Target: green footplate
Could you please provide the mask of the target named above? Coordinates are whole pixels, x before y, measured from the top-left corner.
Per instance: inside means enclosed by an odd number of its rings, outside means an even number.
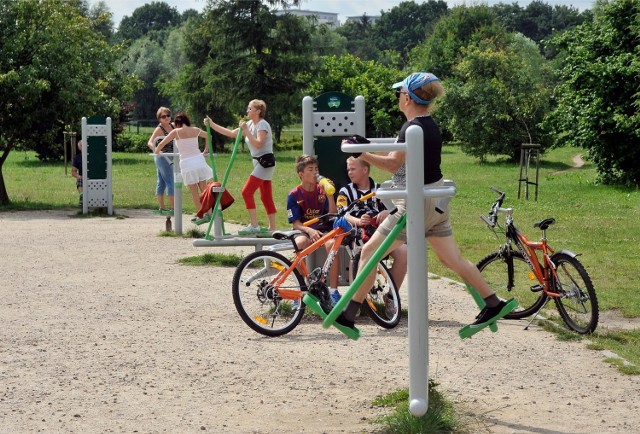
[[[315,312],[323,318],[323,319],[327,317],[327,315],[321,307],[319,301],[315,296],[310,294],[306,294],[303,298],[303,302]],[[360,336],[360,331],[354,327],[353,329],[334,322],[333,325],[337,328],[348,337],[353,340],[357,340]]]
[[[210,222],[211,218],[210,216],[205,216],[202,218],[195,218],[190,221],[196,225],[201,225]]]
[[[468,284],[466,284],[466,287],[468,291],[472,296],[478,307],[481,311],[485,306],[486,304],[484,300],[480,294],[475,288]],[[496,332],[497,330],[497,325],[496,323],[492,323],[489,327],[492,332]]]
[[[490,321],[476,325],[469,324],[459,330],[459,335],[461,339],[466,339],[471,337],[486,327],[490,327],[491,331],[493,332],[497,331],[497,321],[515,309],[519,305],[515,299],[510,299],[503,308],[497,316]]]

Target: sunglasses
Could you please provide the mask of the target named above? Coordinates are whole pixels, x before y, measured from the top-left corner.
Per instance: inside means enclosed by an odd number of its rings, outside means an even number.
[[[171,115],[168,115],[164,114],[166,115],[162,115],[159,117],[163,119],[167,118],[171,118]]]
[[[399,99],[401,94],[409,94],[405,91],[402,91],[401,88],[397,88],[395,92],[397,100],[398,99]]]

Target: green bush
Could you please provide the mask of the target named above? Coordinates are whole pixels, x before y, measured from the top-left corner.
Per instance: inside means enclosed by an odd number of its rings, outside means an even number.
[[[126,152],[133,153],[148,152],[147,143],[149,139],[149,134],[142,134],[123,132],[116,136],[113,147],[113,151],[118,152]]]
[[[300,138],[290,137],[282,137],[279,142],[275,144],[275,148],[277,151],[294,150],[302,150],[302,142]]]

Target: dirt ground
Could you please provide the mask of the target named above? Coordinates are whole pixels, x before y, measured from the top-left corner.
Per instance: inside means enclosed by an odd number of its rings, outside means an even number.
[[[75,210],[59,211],[0,213],[0,301],[0,433],[32,432],[255,433],[369,433],[377,428],[371,421],[388,410],[372,406],[374,397],[408,387],[407,321],[392,331],[384,330],[369,321],[361,321],[362,338],[354,343],[335,330],[324,330],[318,322],[305,321],[288,336],[267,339],[245,326],[234,309],[230,288],[233,269],[178,266],[177,259],[214,250],[193,247],[191,239],[159,237],[165,220],[143,210],[116,210],[123,218],[75,218]],[[561,342],[535,324],[526,332],[522,322],[501,322],[499,333],[482,332],[466,342],[459,339],[457,329],[473,318],[477,310],[461,285],[441,279],[430,280],[429,374],[464,412],[474,415],[469,431],[491,433],[637,433],[640,426],[640,378],[623,375],[604,361],[604,354],[586,349],[585,342]],[[251,248],[219,248],[218,252],[250,253]],[[191,226],[185,216],[184,230]]]

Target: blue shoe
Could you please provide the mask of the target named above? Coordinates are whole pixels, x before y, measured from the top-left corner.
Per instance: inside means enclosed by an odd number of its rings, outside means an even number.
[[[330,295],[331,296],[332,306],[335,306],[340,299],[341,297],[341,295],[337,289],[333,290]]]

